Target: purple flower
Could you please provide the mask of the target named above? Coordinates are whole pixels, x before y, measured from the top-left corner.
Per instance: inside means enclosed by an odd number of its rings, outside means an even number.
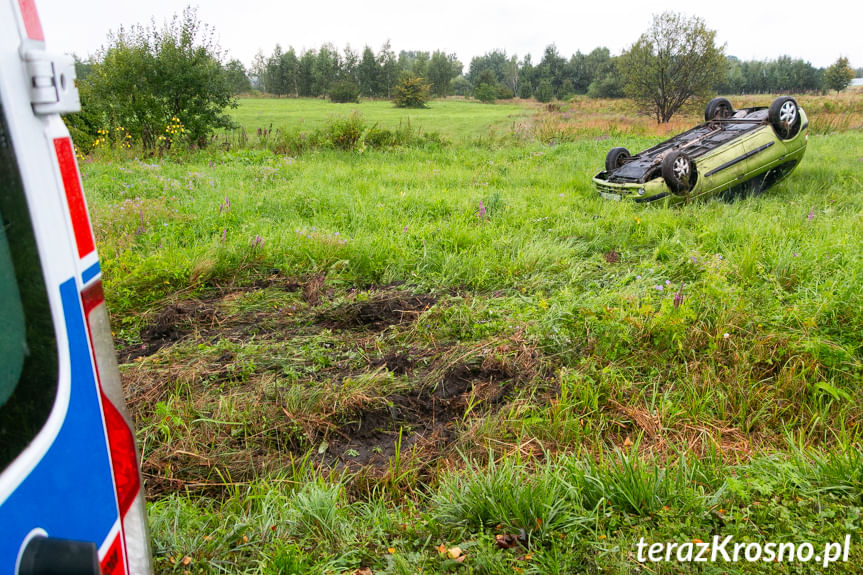
[[[695,256],[691,256],[691,261],[692,259],[693,264],[697,264],[697,257]]]
[[[683,287],[684,283],[682,281],[681,283],[679,291],[675,292],[673,300],[673,305],[675,309],[679,308],[679,307],[683,301],[684,297],[682,291],[683,293]]]
[[[670,280],[666,280],[665,283],[666,286],[671,284]]]
[[[144,225],[144,221],[143,210],[139,210],[139,222],[140,220],[139,226],[136,231],[136,235],[144,234],[146,230]]]
[[[225,246],[226,240],[227,228],[224,228],[221,237],[221,244]]]
[[[256,234],[255,238],[251,241],[251,247],[255,248],[264,246],[264,241],[262,237],[261,236]]]
[[[655,285],[654,288],[658,291],[662,291],[664,290],[664,286],[660,285]]]
[[[486,208],[483,203],[481,199],[479,202],[479,208],[477,214],[477,215],[480,220],[484,220],[486,216]]]
[[[641,280],[642,278],[642,276],[641,275],[637,275],[636,278],[637,280]]]
[[[406,224],[403,229],[403,233],[407,233],[409,228],[408,224],[407,226]]]

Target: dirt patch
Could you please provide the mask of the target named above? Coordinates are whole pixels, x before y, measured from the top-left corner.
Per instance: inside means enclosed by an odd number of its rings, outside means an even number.
[[[469,344],[431,340],[413,327],[422,313],[440,302],[437,295],[408,292],[404,286],[365,287],[340,292],[334,303],[321,275],[301,282],[284,278],[244,287],[227,287],[205,297],[170,302],[150,315],[140,345],[121,350],[126,398],[148,447],[142,463],[150,497],[180,490],[216,494],[232,484],[244,482],[310,457],[316,466],[385,475],[395,457],[408,457],[419,467],[431,469],[478,419],[507,404],[514,388],[538,382],[540,353],[518,333]]]
[[[461,364],[453,367],[437,385],[432,388],[387,397],[387,407],[358,412],[351,421],[338,427],[332,435],[328,448],[332,464],[353,468],[370,465],[375,466],[386,465],[400,450],[402,454],[415,450],[423,450],[431,459],[447,446],[457,439],[462,424],[479,415],[486,415],[503,403],[513,388],[513,381],[502,371]]]
[[[437,302],[437,297],[430,294],[409,294],[399,291],[388,291],[379,293],[373,293],[365,300],[348,302],[318,315],[318,321],[327,326],[336,329],[354,329],[380,331],[389,326],[415,321],[418,316]]]
[[[215,311],[211,303],[199,300],[184,300],[167,306],[157,313],[152,321],[141,333],[142,344],[130,346],[120,350],[119,354],[121,363],[127,363],[135,360],[140,357],[150,356],[166,346],[178,341],[190,333],[197,325],[211,320]]]

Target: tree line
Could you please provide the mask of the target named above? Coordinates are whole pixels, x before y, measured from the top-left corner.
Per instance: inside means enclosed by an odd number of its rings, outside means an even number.
[[[552,44],[546,47],[540,60],[536,63],[530,54],[520,57],[502,50],[494,50],[471,59],[466,71],[456,55],[442,51],[400,51],[397,55],[388,40],[377,52],[365,45],[361,53],[348,46],[341,51],[329,42],[319,48],[297,52],[292,46],[285,50],[278,44],[268,57],[259,51],[247,73],[248,83],[237,81],[234,86],[250,86],[267,94],[295,97],[327,97],[332,87],[347,82],[354,85],[360,96],[370,98],[391,98],[393,89],[402,74],[423,77],[430,84],[432,96],[444,97],[450,95],[471,96],[483,100],[506,99],[517,97],[547,101],[579,95],[614,98],[625,96],[624,77],[620,68],[621,56],[613,56],[607,47],[599,47],[586,54],[579,51],[567,58]],[[718,93],[732,95],[774,93],[800,93],[824,91],[835,88],[825,82],[825,74],[830,68],[819,68],[804,60],[783,56],[776,59],[743,61],[733,56],[725,56],[713,88]],[[233,60],[235,71],[243,65]]]
[[[359,97],[391,99],[396,106],[422,107],[429,96],[467,95],[483,101],[521,97],[546,102],[582,94],[594,97],[629,97],[660,122],[667,122],[683,105],[718,93],[735,94],[776,92],[795,93],[844,89],[856,74],[845,57],[826,69],[814,68],[809,62],[784,56],[772,61],[742,61],[724,54],[724,46],[715,46],[716,32],[708,29],[702,19],[668,12],[655,16],[649,29],[621,55],[613,56],[605,46],[565,58],[552,43],[535,64],[530,54],[520,58],[497,49],[471,59],[466,71],[456,55],[442,51],[394,51],[389,40],[376,52],[366,45],[360,53],[348,46],[341,50],[330,44],[299,52],[276,45],[269,57],[259,52],[249,70],[239,60],[229,60],[214,39],[214,30],[198,21],[196,10],[189,8],[164,25],[134,26],[109,35],[107,47],[85,62],[78,61],[78,85],[84,111],[66,118],[77,144],[83,148],[139,142],[145,149],[169,149],[181,140],[185,144],[204,147],[215,129],[233,126],[224,109],[236,106],[236,95],[255,89],[278,96],[327,97],[334,101],[359,101]]]

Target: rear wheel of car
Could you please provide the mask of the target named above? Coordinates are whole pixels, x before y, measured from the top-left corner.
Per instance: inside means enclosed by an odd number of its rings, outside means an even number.
[[[718,119],[723,119],[730,118],[734,113],[734,109],[731,103],[727,98],[721,97],[717,97],[709,101],[705,109],[705,121],[712,121]]]
[[[694,185],[697,178],[696,167],[694,161],[688,156],[680,151],[674,151],[665,156],[662,163],[662,175],[666,184],[673,193],[680,195],[685,195]]]
[[[620,147],[615,147],[610,150],[606,156],[605,167],[607,172],[611,172],[623,166],[631,157],[630,153],[626,148]]]
[[[790,139],[796,136],[800,129],[801,119],[799,108],[794,98],[786,96],[781,96],[773,101],[768,111],[768,118],[770,123],[778,137],[782,139]]]

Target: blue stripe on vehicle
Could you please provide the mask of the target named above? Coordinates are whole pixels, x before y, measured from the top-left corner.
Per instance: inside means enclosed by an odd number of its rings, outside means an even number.
[[[118,517],[118,513],[110,463],[98,392],[83,313],[75,278],[70,278],[59,287],[67,333],[71,390],[66,417],[55,439],[34,469],[0,507],[0,573],[12,573],[21,542],[32,529],[40,526],[52,537],[94,542],[99,545],[105,540]]]
[[[96,277],[100,272],[100,265],[98,261],[97,262],[85,270],[82,274],[82,283],[86,284],[92,279]]]

